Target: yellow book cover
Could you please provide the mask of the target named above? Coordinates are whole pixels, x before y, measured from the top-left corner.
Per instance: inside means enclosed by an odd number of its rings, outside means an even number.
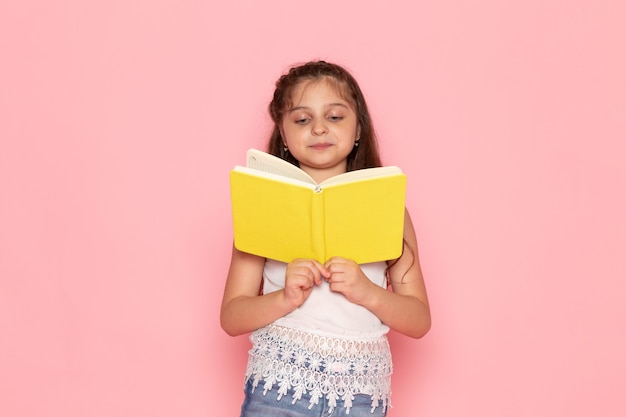
[[[235,247],[242,251],[285,262],[289,262],[296,258],[308,258],[317,260],[322,263],[335,255],[355,260],[358,264],[395,259],[401,255],[403,243],[403,231],[405,207],[406,175],[397,167],[392,166],[357,170],[338,175],[318,184],[306,173],[294,165],[277,157],[251,148],[247,153],[247,166],[236,166],[230,173],[231,198]]]

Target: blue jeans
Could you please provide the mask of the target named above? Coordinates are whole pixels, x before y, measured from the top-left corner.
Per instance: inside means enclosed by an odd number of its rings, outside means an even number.
[[[330,412],[328,401],[324,398],[320,398],[319,403],[314,405],[309,410],[309,401],[306,395],[294,404],[292,404],[292,399],[293,391],[289,392],[279,400],[277,390],[270,390],[264,397],[262,384],[259,384],[252,393],[252,382],[248,381],[244,389],[245,395],[244,401],[242,405],[240,417],[327,417],[331,416],[362,417],[385,417],[387,413],[386,408],[380,405],[371,413],[371,399],[369,395],[360,394],[355,396],[348,414],[346,412],[343,401],[339,400],[335,409]]]

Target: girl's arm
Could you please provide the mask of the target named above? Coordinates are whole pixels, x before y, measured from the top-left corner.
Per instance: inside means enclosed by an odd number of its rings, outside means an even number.
[[[254,255],[242,252],[233,247],[230,268],[228,274],[222,301],[220,319],[222,328],[231,336],[247,333],[271,323],[290,312],[302,304],[308,297],[315,285],[319,285],[323,275],[327,274],[322,265],[314,261],[308,260],[295,260],[287,266],[285,281],[285,288],[265,295],[259,295],[259,289],[261,284],[265,259]]]
[[[431,320],[427,295],[418,257],[417,242],[413,225],[407,211],[405,215],[404,236],[405,244],[403,253],[398,260],[389,263],[389,279],[393,292],[387,290],[373,283],[366,278],[360,268],[353,261],[342,258],[332,258],[326,265],[332,276],[328,279],[331,284],[331,290],[343,293],[351,302],[364,306],[374,313],[380,320],[391,328],[410,337],[419,338],[425,335],[431,327]]]
[[[417,240],[412,222],[407,210],[405,217],[404,235],[405,247],[401,257],[389,267],[389,277],[393,292],[385,291],[378,294],[370,300],[371,308],[383,322],[395,330],[411,337],[420,338],[428,332],[431,326],[431,320],[430,311],[426,289],[419,261]]]

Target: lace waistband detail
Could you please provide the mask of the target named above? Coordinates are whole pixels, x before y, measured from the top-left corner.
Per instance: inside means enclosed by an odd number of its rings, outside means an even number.
[[[250,337],[253,346],[249,353],[249,358],[246,373],[246,382],[251,379],[254,388],[263,382],[263,395],[276,387],[279,400],[293,389],[292,403],[302,399],[303,394],[309,394],[309,409],[325,396],[332,411],[337,405],[337,400],[342,400],[347,413],[351,407],[355,394],[369,394],[372,400],[372,411],[381,404],[384,408],[390,403],[392,364],[390,350],[386,336],[364,341],[327,337],[275,325],[269,325],[252,333]]]

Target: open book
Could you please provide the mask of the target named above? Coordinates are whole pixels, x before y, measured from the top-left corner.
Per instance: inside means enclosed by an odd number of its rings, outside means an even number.
[[[235,247],[242,251],[285,262],[289,262],[296,258],[309,258],[324,263],[333,256],[339,256],[355,260],[358,264],[395,259],[402,253],[405,204],[406,175],[396,166],[363,169],[340,174],[318,184],[304,171],[292,164],[277,157],[251,148],[247,153],[247,167],[237,166],[230,172],[231,197]]]

